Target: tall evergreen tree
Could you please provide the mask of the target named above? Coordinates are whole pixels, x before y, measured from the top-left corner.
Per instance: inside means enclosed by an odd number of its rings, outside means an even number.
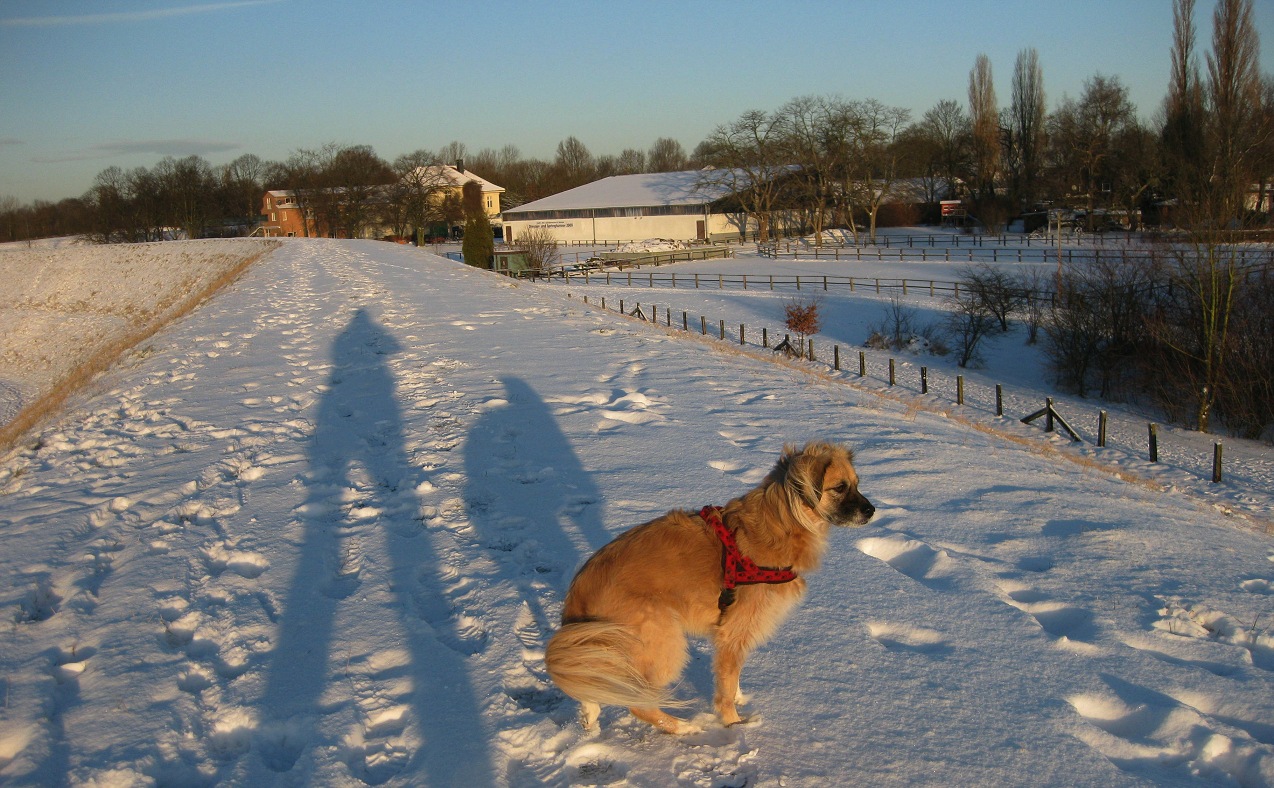
[[[464,237],[462,247],[464,263],[479,268],[490,269],[494,251],[493,229],[483,204],[481,187],[476,181],[469,181],[462,186],[462,197],[465,215]]]

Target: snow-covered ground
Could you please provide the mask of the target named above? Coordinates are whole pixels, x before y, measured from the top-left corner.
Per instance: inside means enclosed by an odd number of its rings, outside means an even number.
[[[639,785],[798,786],[893,784],[1090,785],[1274,784],[1274,540],[1264,531],[1271,490],[1237,475],[1214,487],[1173,462],[1152,467],[1129,451],[1084,449],[973,405],[957,410],[940,389],[925,397],[870,377],[738,352],[737,346],[600,311],[593,286],[517,283],[407,247],[371,242],[290,240],[203,308],[157,335],[98,382],[95,392],[0,463],[0,606],[9,618],[0,640],[0,779],[7,784]],[[841,440],[856,449],[863,490],[880,512],[866,529],[838,531],[805,603],[743,671],[753,723],[724,730],[710,724],[710,654],[697,646],[681,693],[708,732],[676,739],[607,708],[595,734],[575,725],[575,707],[546,680],[541,655],[574,568],[611,537],[672,507],[694,508],[742,494],[773,465],[783,442]],[[778,328],[782,296],[667,292],[652,300],[698,315]],[[827,310],[858,316],[827,321],[820,342],[861,343],[856,321],[878,322],[877,305],[826,296]],[[1020,372],[1023,402],[1044,397]],[[695,266],[766,265],[744,259]]]
[[[38,402],[83,367],[108,363],[122,349],[191,307],[192,303],[249,260],[274,247],[272,242],[257,240],[205,241],[98,246],[60,238],[36,242],[0,244],[0,280],[6,284],[0,292],[0,427],[12,420],[24,406]]]

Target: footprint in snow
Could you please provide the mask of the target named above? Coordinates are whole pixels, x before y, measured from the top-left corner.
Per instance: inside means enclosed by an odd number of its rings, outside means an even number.
[[[908,538],[900,534],[893,534],[885,537],[871,537],[858,540],[857,547],[865,554],[881,560],[900,573],[936,590],[949,590],[952,586],[952,574],[956,563],[945,550],[938,550],[921,541]]]
[[[1090,644],[1096,639],[1097,629],[1092,612],[1084,608],[1053,600],[1049,595],[1030,586],[1010,579],[1005,579],[999,582],[1001,597],[1006,603],[1031,616],[1043,631],[1064,644]]]
[[[887,649],[893,651],[903,651],[936,655],[942,655],[952,650],[947,638],[939,632],[927,628],[884,622],[867,622],[868,630],[871,637]]]

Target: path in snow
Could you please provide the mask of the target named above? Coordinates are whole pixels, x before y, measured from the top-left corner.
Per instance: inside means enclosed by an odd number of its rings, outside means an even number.
[[[1152,493],[904,405],[779,366],[709,351],[705,343],[595,313],[580,304],[389,244],[295,241],[116,372],[104,392],[6,462],[0,482],[2,605],[14,613],[1,660],[0,775],[16,783],[437,785],[668,784],[715,786],[853,783],[1131,784],[1216,779],[1256,785],[1274,780],[1274,643],[1259,622],[1269,612],[1274,571],[1269,543],[1182,496]],[[705,734],[667,738],[611,707],[596,734],[574,725],[575,706],[547,681],[541,655],[574,568],[618,532],[670,508],[725,502],[762,478],[785,441],[844,440],[857,447],[864,491],[880,508],[875,528],[837,533],[807,602],[743,673],[757,723],[728,729],[711,726],[709,653],[696,646],[682,691]]]

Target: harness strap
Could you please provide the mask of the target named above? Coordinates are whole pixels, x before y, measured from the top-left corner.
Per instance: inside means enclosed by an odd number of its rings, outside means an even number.
[[[755,584],[779,584],[794,581],[799,576],[789,567],[784,568],[764,567],[760,566],[742,553],[738,547],[733,535],[724,524],[721,515],[722,507],[704,506],[698,514],[714,532],[723,545],[723,586],[718,605],[722,613],[734,602],[736,586]]]

